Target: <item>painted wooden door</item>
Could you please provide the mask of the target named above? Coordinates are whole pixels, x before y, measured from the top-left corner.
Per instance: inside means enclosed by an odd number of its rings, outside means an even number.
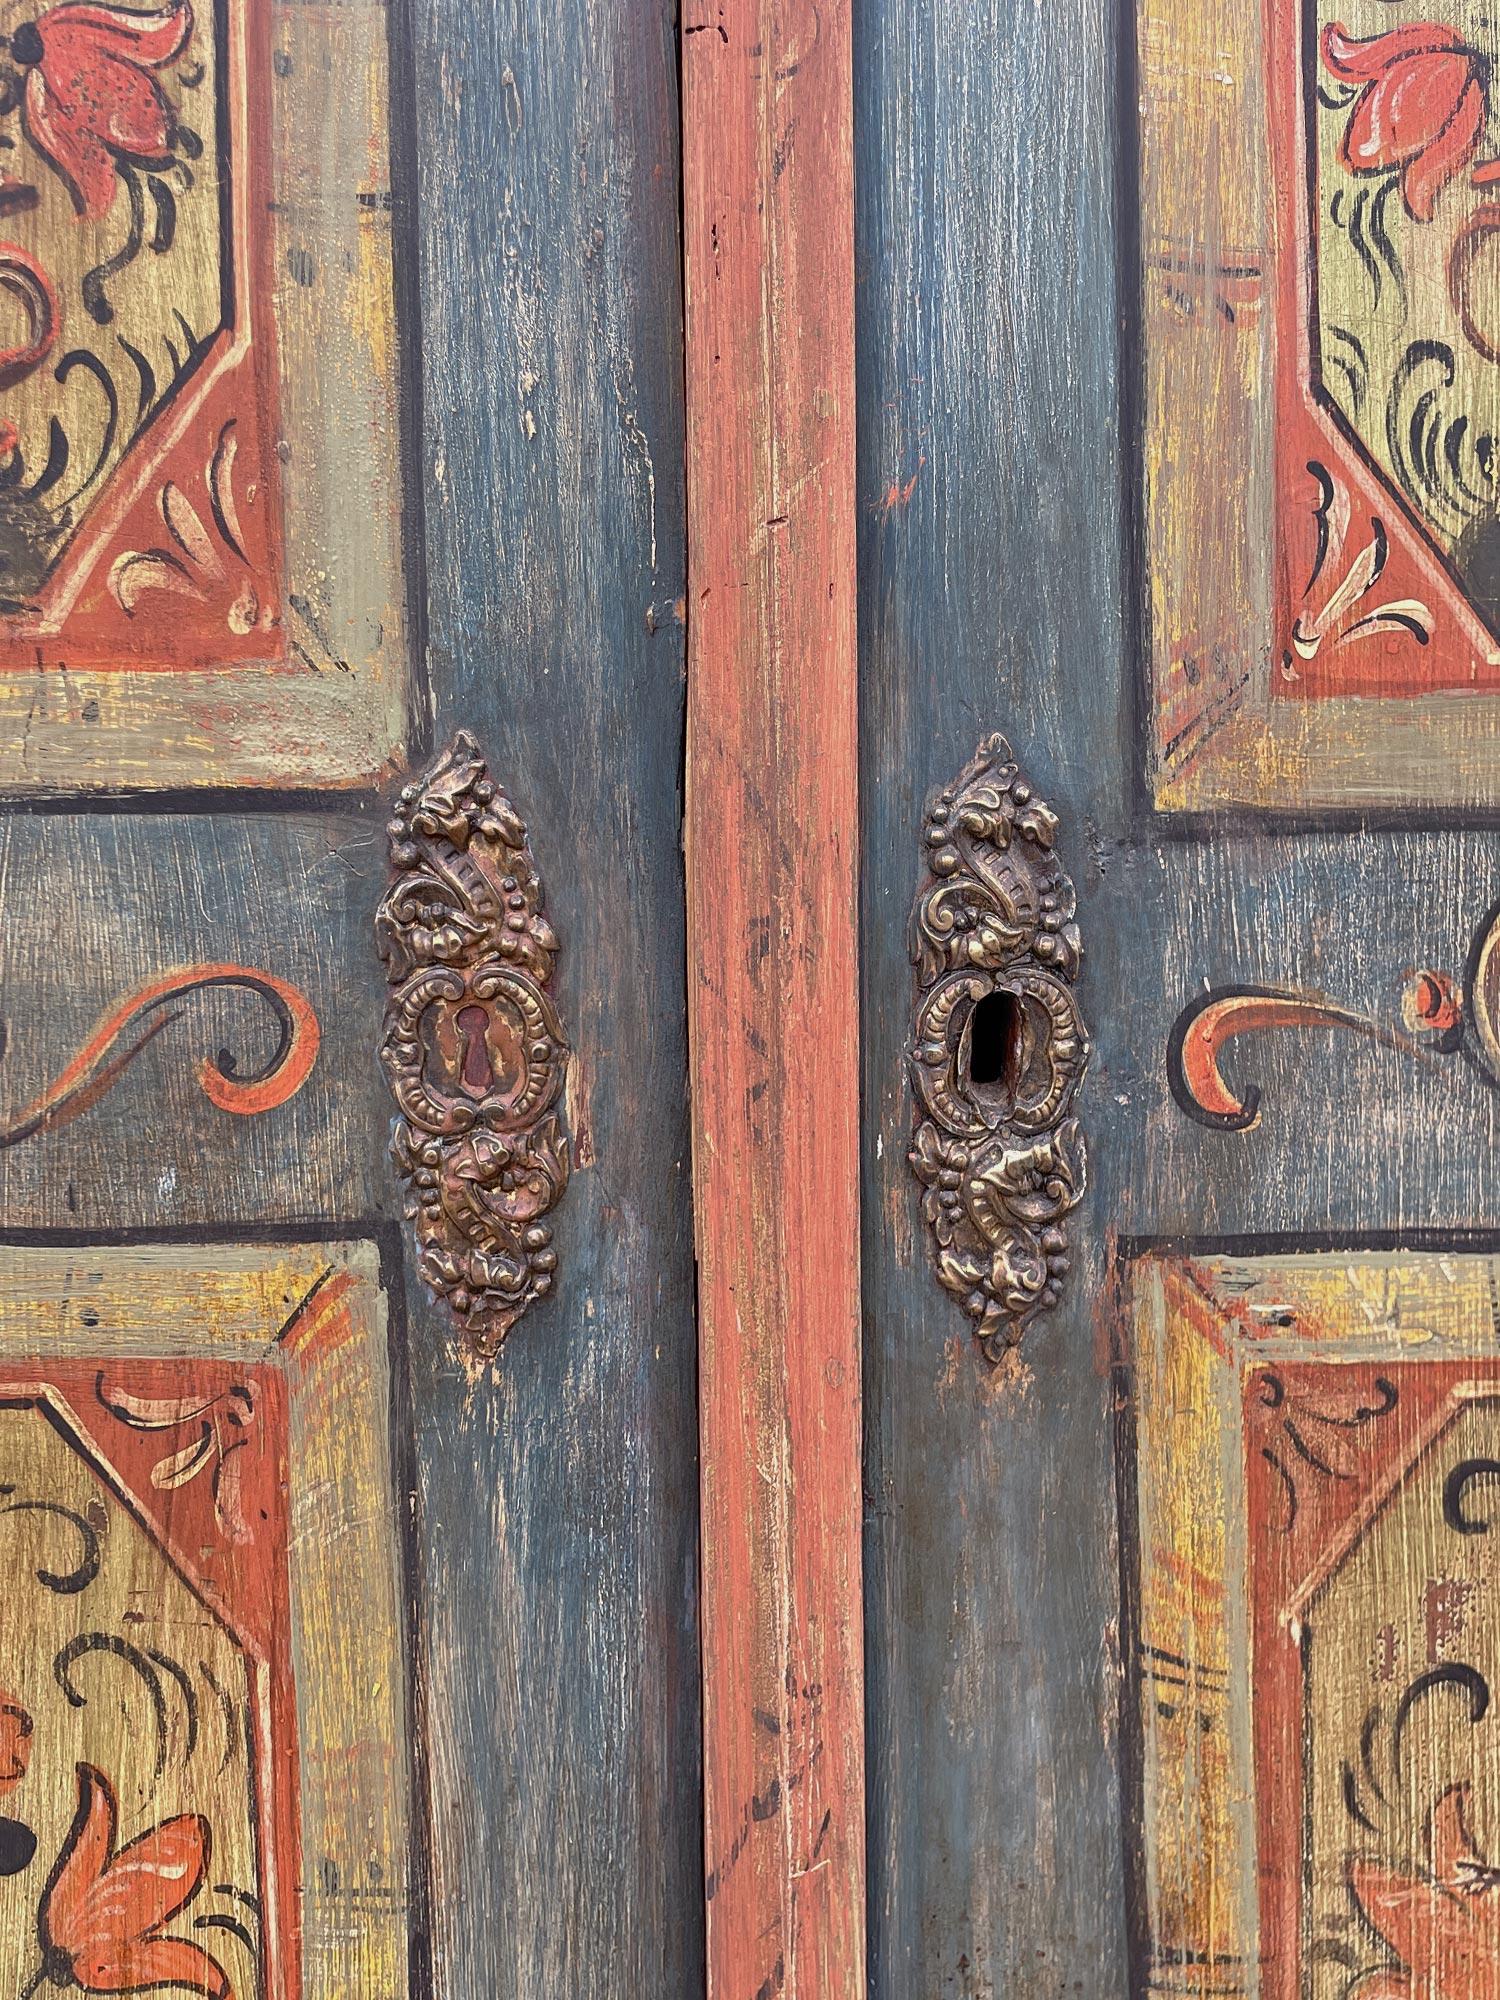
[[[169,0],[148,9],[18,2],[0,20],[0,1034],[0,1991],[362,1997],[694,1992],[703,1985],[693,1300],[680,840],[684,559],[676,41],[670,10]],[[501,1369],[485,1358],[524,1308]]]
[[[1494,1502],[1497,778],[1494,594],[1496,340],[1494,22],[1481,7],[1326,3],[913,7],[868,0],[854,35],[858,326],[866,1572],[871,1990],[880,1995],[1237,1995],[1334,2000],[1496,1991],[1492,1870],[1500,1851]],[[993,730],[1010,746],[969,765]]]
[[[0,22],[0,1018],[0,1978],[10,1989],[376,1996],[1233,1994],[1361,2000],[1491,1992],[1500,1793],[1495,1737],[1496,950],[1494,31],[1482,9],[1398,0],[811,6],[322,6],[15,4]]]

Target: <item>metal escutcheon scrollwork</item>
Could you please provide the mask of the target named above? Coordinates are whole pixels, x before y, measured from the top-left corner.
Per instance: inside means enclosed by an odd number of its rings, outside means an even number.
[[[401,791],[388,829],[392,880],[377,916],[375,932],[390,984],[381,1057],[400,1114],[393,1128],[391,1155],[406,1185],[405,1214],[415,1234],[420,1275],[450,1309],[469,1355],[491,1358],[523,1311],[552,1288],[557,1260],[547,1216],[564,1191],[570,1169],[569,1141],[559,1112],[570,1053],[549,987],[559,941],[543,913],[543,891],[524,825],[502,789],[489,775],[473,737],[461,731],[424,774]]]
[[[927,873],[912,915],[912,945],[919,990],[910,1068],[918,1114],[909,1160],[920,1185],[937,1278],[969,1316],[986,1357],[997,1362],[1059,1298],[1069,1265],[1066,1219],[1085,1191],[1085,1146],[1071,1107],[1091,1049],[1073,990],[1082,956],[1073,885],[1054,852],[1059,820],[1022,774],[1004,738],[996,734],[928,808],[924,829]]]

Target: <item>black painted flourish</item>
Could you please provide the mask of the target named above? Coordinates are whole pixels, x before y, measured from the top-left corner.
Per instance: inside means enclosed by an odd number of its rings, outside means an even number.
[[[1500,1460],[1486,1457],[1476,1457],[1460,1461],[1450,1470],[1444,1483],[1443,1510],[1444,1521],[1449,1528],[1462,1535],[1473,1535],[1488,1532],[1492,1522],[1465,1513],[1464,1502],[1467,1489],[1475,1480],[1500,1478]]]
[[[1412,1712],[1431,1695],[1439,1690],[1452,1689],[1467,1696],[1470,1723],[1475,1726],[1484,1719],[1490,1704],[1490,1688],[1484,1677],[1474,1667],[1461,1663],[1452,1663],[1435,1668],[1421,1675],[1406,1689],[1397,1707],[1393,1731],[1393,1760],[1398,1782],[1405,1783],[1404,1754],[1404,1734]]]
[[[131,1668],[145,1687],[151,1702],[156,1731],[154,1778],[159,1780],[165,1770],[169,1732],[166,1696],[161,1677],[149,1657],[118,1635],[101,1632],[79,1634],[58,1652],[53,1665],[54,1680],[72,1707],[85,1707],[86,1697],[77,1690],[73,1677],[73,1666],[85,1657],[102,1654],[118,1658]]]
[[[37,1581],[53,1593],[69,1595],[83,1591],[96,1579],[100,1565],[100,1546],[98,1533],[89,1521],[72,1510],[52,1502],[12,1500],[0,1508],[0,1515],[32,1514],[56,1517],[68,1523],[79,1535],[82,1553],[79,1562],[70,1571],[55,1571],[41,1566],[35,1572]],[[0,1488],[0,1493],[13,1492],[14,1488]]]

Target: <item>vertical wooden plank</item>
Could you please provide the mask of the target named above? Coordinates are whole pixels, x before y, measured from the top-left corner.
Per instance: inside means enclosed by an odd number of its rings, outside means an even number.
[[[1099,0],[982,0],[962,8],[860,0],[856,34],[863,920],[867,1546],[870,1986],[879,1999],[1078,1993],[1118,2000],[1127,1987],[1116,1760],[1114,1472],[1103,1332],[1104,1230],[1118,1212],[1121,1140],[1159,1046],[1140,1016],[1151,964],[1142,942],[1162,866],[1121,850],[1128,713],[1122,682],[1112,9]],[[1078,888],[1085,955],[1078,995],[1098,1049],[1076,1103],[1088,1139],[1091,1187],[1070,1228],[1077,1254],[1064,1300],[999,1371],[976,1354],[966,1317],[936,1283],[908,1152],[913,1122],[905,1059],[913,1019],[908,917],[921,874],[923,801],[957,773],[989,730],[1004,729],[1040,793],[1061,816],[1060,853]]]
[[[567,1097],[576,1166],[556,1222],[556,1289],[517,1329],[489,1377],[472,1387],[450,1353],[448,1315],[413,1297],[412,1330],[422,1509],[425,1692],[432,1744],[434,1988],[452,2000],[692,1996],[703,1987],[696,1573],[697,1467],[679,771],[683,730],[684,548],[676,21],[670,0],[414,1],[417,215],[421,234],[427,551],[436,738],[470,727],[526,819],[561,946],[554,989],[575,1052]]]
[[[686,846],[699,1320],[707,1950],[709,2000],[840,2000],[864,1994],[862,1623],[860,1605],[856,671],[854,622],[852,116],[850,7],[691,1],[682,29],[690,613]]]

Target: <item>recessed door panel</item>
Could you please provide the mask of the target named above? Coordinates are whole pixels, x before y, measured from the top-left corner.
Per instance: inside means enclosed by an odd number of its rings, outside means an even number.
[[[274,0],[172,0],[154,13],[60,3],[11,20],[0,118],[8,148],[0,274],[13,337],[0,360],[0,776],[6,791],[356,785],[385,771],[407,737],[409,622],[404,581],[402,436],[392,217],[389,16],[379,5],[293,7]]]
[[[3,1705],[7,1758],[0,1776],[0,1966],[18,1993],[45,1979],[71,1979],[88,1991],[132,1991],[175,1982],[199,1991],[330,1997],[349,1988],[405,1996],[422,1990],[425,1889],[411,1704],[409,1502],[396,1424],[407,1403],[374,1248],[334,1243],[251,1252],[229,1248],[6,1250],[0,1329],[0,1516],[7,1605]]]

